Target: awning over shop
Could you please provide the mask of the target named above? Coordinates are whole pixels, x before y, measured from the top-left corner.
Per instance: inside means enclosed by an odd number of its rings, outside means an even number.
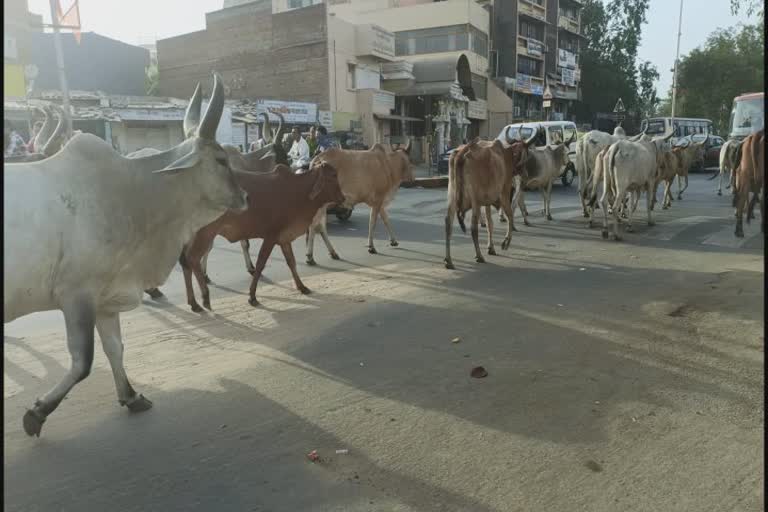
[[[476,99],[472,86],[470,65],[466,55],[462,54],[458,57],[452,56],[430,58],[413,62],[413,80],[399,80],[390,82],[385,79],[383,88],[401,96],[430,95],[449,95],[457,99],[465,97],[463,101]]]
[[[374,113],[373,116],[379,119],[384,120],[399,120],[403,121],[422,122],[425,120],[413,117],[403,116],[388,114],[382,114]]]

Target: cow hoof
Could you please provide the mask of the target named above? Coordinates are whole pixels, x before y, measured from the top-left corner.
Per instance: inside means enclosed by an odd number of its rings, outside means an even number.
[[[396,247],[400,244],[395,240],[391,240],[390,242],[390,246],[395,247]]]
[[[164,297],[164,295],[159,289],[155,288],[146,291],[153,300],[157,300]]]
[[[305,286],[303,285],[299,287],[298,288],[298,289],[302,294],[307,295],[311,293],[311,290]]]
[[[532,226],[531,225],[531,223],[526,220],[524,220],[524,225],[528,227]]]
[[[589,214],[587,212],[583,212],[583,217],[585,218],[589,218]]]
[[[205,283],[208,284],[212,284],[212,282],[208,275],[207,274],[203,277],[205,277]]]
[[[722,192],[720,191],[718,191],[717,194],[718,196],[722,196]]]
[[[614,235],[613,240],[617,242],[618,242],[622,241],[622,237],[619,235]]]
[[[336,253],[331,253],[330,255],[331,259],[335,260],[339,260],[341,259],[339,255]]]
[[[678,200],[682,200],[682,195],[679,194],[677,197]]]
[[[23,427],[27,435],[39,437],[43,424],[46,419],[43,415],[33,410],[27,410],[23,417]]]
[[[191,310],[196,313],[201,313],[204,311],[202,307],[198,306],[200,305],[196,303],[189,305],[191,306]]]
[[[248,268],[247,271],[252,277],[255,273],[255,268]]]
[[[152,408],[153,404],[150,400],[145,398],[143,395],[139,394],[139,395],[129,402],[125,403],[126,407],[128,408],[131,413],[138,413],[146,411]]]
[[[506,238],[502,241],[501,246],[502,250],[506,250],[509,248],[511,241],[510,239],[506,239]]]
[[[316,265],[316,261],[312,258],[308,257],[306,260],[307,265],[311,266],[315,266]]]
[[[546,217],[548,221],[552,221],[553,219],[551,215],[547,215]]]
[[[633,226],[629,225],[626,227],[626,231],[629,232],[634,232],[634,230]]]
[[[368,252],[371,254],[378,254],[376,248],[371,246],[371,247],[368,248]]]
[[[480,225],[480,227],[484,227],[483,228],[487,227],[485,222],[481,222]]]
[[[212,311],[212,309],[210,301],[208,298],[204,298],[203,300],[203,304],[204,308],[210,310],[208,311]]]
[[[490,247],[487,252],[489,256],[490,255],[497,255],[497,254],[494,247]]]
[[[513,225],[510,226],[511,231],[516,232],[518,231],[516,227]]]
[[[607,230],[603,230],[601,234],[603,239],[606,239],[606,241],[609,237],[608,231]]]
[[[506,218],[502,217],[500,217],[499,220],[500,223],[505,223],[507,222]]]
[[[479,263],[484,263],[486,262],[484,258],[481,256],[476,256],[476,262]]]
[[[455,266],[454,265],[451,261],[445,260],[445,268],[451,270],[455,270]]]
[[[260,304],[258,300],[254,297],[250,297],[248,301],[249,304],[254,307],[258,307]]]

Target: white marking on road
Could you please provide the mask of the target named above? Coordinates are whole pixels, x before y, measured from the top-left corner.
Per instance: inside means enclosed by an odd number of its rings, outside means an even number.
[[[656,225],[650,228],[644,235],[647,238],[665,241],[671,240],[684,231],[694,225],[714,220],[721,220],[721,217],[705,216],[690,216],[675,219],[668,221],[657,221]],[[638,220],[642,222],[647,219],[639,219],[636,217],[633,219],[637,224]]]

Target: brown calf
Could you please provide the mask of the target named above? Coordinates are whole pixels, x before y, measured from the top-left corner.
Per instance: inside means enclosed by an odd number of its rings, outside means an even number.
[[[385,208],[393,199],[402,182],[414,181],[413,174],[409,158],[410,142],[405,148],[393,150],[377,143],[368,150],[345,150],[337,148],[330,148],[314,158],[311,166],[324,161],[337,169],[339,182],[345,198],[344,206],[350,208],[359,203],[366,203],[371,209],[369,224],[368,251],[372,254],[377,254],[373,242],[373,235],[378,217],[380,216],[390,236],[390,246],[398,245]],[[313,229],[309,231],[307,241],[307,262],[313,265],[313,239],[316,231],[323,232],[325,224],[325,211],[318,212],[318,217],[313,224]],[[330,253],[335,253],[324,235]],[[314,229],[316,225],[323,228]]]
[[[291,244],[297,238],[305,233],[318,209],[343,200],[336,170],[330,164],[319,164],[306,173],[295,174],[286,165],[279,165],[270,173],[253,173],[235,172],[235,180],[248,194],[248,209],[241,214],[229,212],[196,233],[193,239],[185,248],[180,259],[184,274],[188,303],[195,312],[202,311],[195,298],[191,278],[193,271],[200,287],[205,308],[211,309],[209,291],[201,266],[201,259],[211,250],[215,236],[220,235],[232,243],[247,239],[262,238],[263,242],[259,253],[249,292],[249,303],[253,306],[259,305],[255,295],[258,281],[274,245],[279,245],[285,257],[297,289],[306,295],[311,291],[302,283],[296,270],[296,263]]]
[[[765,232],[764,175],[765,171],[764,154],[765,147],[764,130],[760,130],[746,138],[741,146],[741,157],[735,172],[736,176],[735,185],[736,226],[735,233],[737,237],[744,237],[743,226],[742,222],[745,206],[747,207],[747,222],[752,218],[754,205],[759,199],[761,214],[761,232]],[[749,199],[750,191],[754,197]]]

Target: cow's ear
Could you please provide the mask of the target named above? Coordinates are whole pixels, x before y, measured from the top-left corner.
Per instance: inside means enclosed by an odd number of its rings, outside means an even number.
[[[152,172],[155,173],[176,173],[183,170],[191,168],[197,165],[201,160],[200,151],[193,151],[176,160],[164,168]]]

